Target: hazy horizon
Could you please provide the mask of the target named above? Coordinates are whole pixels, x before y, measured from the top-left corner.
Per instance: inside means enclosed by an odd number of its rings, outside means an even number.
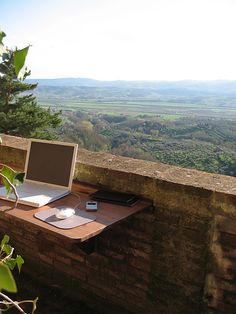
[[[109,81],[119,80],[134,81],[182,81],[236,80],[236,42],[234,41],[236,25],[235,13],[236,9],[236,1],[232,0],[89,0],[43,0],[39,2],[35,0],[12,0],[1,3],[0,22],[0,27],[7,35],[4,42],[7,46],[21,48],[27,45],[31,45],[27,61],[27,66],[31,71],[31,77],[37,79],[78,77]]]
[[[167,80],[159,79],[151,79],[153,80],[145,79],[130,80],[128,79],[119,79],[115,80],[111,79],[104,79],[106,80],[101,79],[97,79],[90,77],[75,77],[77,76],[71,77],[49,77],[51,78],[44,77],[38,78],[40,77],[30,77],[26,79],[29,80],[47,80],[74,79],[88,80],[103,81],[109,81],[107,82],[118,81],[137,82],[170,82],[168,83],[175,82],[222,82],[226,81],[232,82],[236,82],[236,78],[234,79],[189,79],[170,80],[166,79]]]

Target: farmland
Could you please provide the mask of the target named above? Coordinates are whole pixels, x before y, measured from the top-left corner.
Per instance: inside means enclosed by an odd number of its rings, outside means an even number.
[[[184,167],[188,167],[211,172],[215,172],[230,175],[236,175],[236,85],[234,90],[231,83],[231,88],[219,91],[218,86],[214,91],[177,88],[166,89],[143,88],[108,86],[39,86],[36,91],[37,98],[40,104],[53,110],[62,110],[64,124],[58,132],[59,136],[66,140],[78,142],[81,147],[97,151],[101,150],[121,155],[167,163]]]

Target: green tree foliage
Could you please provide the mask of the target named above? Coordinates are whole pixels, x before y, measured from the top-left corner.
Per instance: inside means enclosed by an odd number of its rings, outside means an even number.
[[[60,136],[63,140],[75,142],[79,144],[79,146],[93,151],[107,151],[109,144],[109,140],[104,136],[98,133],[97,129],[93,126],[98,124],[97,119],[92,119],[95,117],[91,117],[78,111],[76,114],[67,113],[65,121],[61,130]]]
[[[236,176],[236,125],[234,121],[221,119],[197,118],[185,118],[174,121],[163,120],[161,117],[153,116],[126,116],[124,117],[119,114],[107,114],[103,115],[90,112],[87,113],[79,111],[72,113],[68,111],[64,113],[67,120],[62,131],[62,136],[67,140],[71,140],[78,143],[82,147],[87,149],[96,151],[103,150],[109,151],[113,154],[154,161],[160,161],[163,163],[184,167],[234,176]]]
[[[26,314],[22,307],[19,305],[26,303],[32,303],[32,314],[35,312],[36,308],[37,298],[34,300],[16,301],[12,300],[9,296],[2,292],[3,291],[11,292],[12,293],[17,292],[17,288],[12,271],[16,266],[20,273],[21,267],[24,262],[23,258],[19,254],[13,259],[13,254],[14,248],[9,243],[9,236],[5,235],[2,240],[0,246],[0,299],[1,297],[0,306],[0,313],[5,312],[10,309],[13,308],[17,309],[20,313]],[[0,88],[0,96],[5,96],[5,102],[10,106],[12,101],[11,94],[14,95],[11,89],[6,93],[1,93],[7,85],[7,74],[12,73],[11,78],[12,84],[8,87],[13,89],[17,87],[18,78],[23,74],[23,78],[27,76],[27,72],[22,71],[28,51],[28,47],[24,48],[21,50],[10,51],[4,48],[2,41],[5,36],[5,33],[0,31],[0,69],[1,73],[0,80],[0,84],[2,78],[2,85],[0,85],[3,89]],[[12,192],[15,194],[15,202],[14,207],[16,207],[18,200],[18,196],[16,186],[23,182],[24,177],[24,173],[18,173],[11,168],[3,164],[0,164],[0,177],[3,184],[5,185],[7,196]],[[3,113],[7,113],[9,111],[4,106],[4,98],[0,97],[0,105],[2,105]],[[2,144],[2,140],[0,136],[0,145]],[[16,83],[14,87],[13,81]],[[11,58],[11,64],[9,62]],[[16,88],[15,92],[17,92]]]
[[[37,87],[37,84],[30,84],[23,82],[30,74],[28,70],[23,68],[26,56],[28,51],[28,47],[19,50],[15,49],[15,50],[5,48],[2,42],[5,34],[0,32],[0,100],[0,133],[25,137],[29,137],[50,139],[54,137],[53,130],[61,124],[60,112],[53,113],[50,109],[44,109],[37,104],[35,95],[28,93]]]

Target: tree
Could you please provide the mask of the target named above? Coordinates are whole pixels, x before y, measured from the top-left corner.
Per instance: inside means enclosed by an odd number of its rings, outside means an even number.
[[[53,130],[61,124],[60,112],[53,113],[50,109],[45,109],[39,106],[36,101],[36,97],[32,94],[28,93],[36,88],[38,84],[30,84],[23,82],[30,74],[29,70],[23,68],[24,63],[29,47],[27,47],[21,50],[16,49],[14,50],[5,48],[2,41],[5,36],[4,32],[0,32],[0,58],[1,56],[0,65],[0,133],[25,137],[29,137],[51,139],[54,137]]]
[[[13,254],[14,248],[10,246],[9,241],[9,236],[5,235],[2,240],[0,244],[0,299],[2,299],[0,302],[0,313],[4,312],[14,307],[21,313],[26,314],[24,310],[21,308],[20,304],[27,303],[32,303],[32,314],[35,312],[36,308],[37,298],[35,300],[17,301],[12,300],[9,296],[1,291],[4,290],[10,292],[17,292],[17,288],[14,277],[11,271],[17,266],[19,272],[24,261],[20,255],[17,255],[16,258],[13,258]],[[0,178],[5,186],[8,194],[9,194],[13,191],[15,195],[16,200],[15,201],[14,208],[17,204],[18,196],[15,186],[23,182],[24,173],[19,173],[15,171],[11,168],[5,165],[0,164]],[[28,47],[21,50],[16,50],[12,55],[13,62],[15,67],[14,71],[16,78],[18,78],[22,69],[24,65],[28,50]],[[2,40],[5,35],[3,32],[0,32],[0,57],[3,61],[0,65],[4,64],[4,60],[6,56],[3,56],[6,52],[2,42]],[[0,146],[2,143],[1,136],[0,138]]]

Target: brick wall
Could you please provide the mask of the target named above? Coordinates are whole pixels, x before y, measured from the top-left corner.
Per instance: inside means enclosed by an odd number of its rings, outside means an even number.
[[[87,301],[102,313],[159,313],[163,314],[236,313],[236,307],[236,199],[236,178],[212,174],[155,163],[114,156],[103,153],[94,153],[79,149],[75,179],[118,191],[131,192],[153,200],[154,207],[136,215],[127,221],[80,245],[70,244],[25,223],[23,224],[1,212],[0,232],[9,234],[17,250],[25,257],[27,265],[24,269],[38,280],[61,286],[66,293]],[[25,155],[25,140],[13,137],[3,137],[5,145],[1,148],[0,162],[9,162],[19,167],[23,167]]]
[[[216,215],[214,219],[211,238],[209,264],[207,270],[205,296],[208,304],[210,313],[223,313],[234,314],[236,310],[236,222],[234,219],[220,215]]]
[[[23,268],[38,280],[47,281],[49,285],[65,285],[65,292],[75,297],[88,298],[84,290],[97,296],[93,298],[94,306],[102,311],[102,313],[120,313],[120,309],[137,313],[142,313],[150,306],[147,295],[149,291],[152,249],[153,227],[149,224],[155,219],[151,208],[127,221],[105,232],[100,236],[90,240],[83,244],[72,244],[37,228],[26,222],[22,224],[21,220],[13,218],[6,213],[0,212],[0,225],[1,235],[7,233],[11,238],[11,244],[15,247],[15,251],[25,257],[26,264]],[[105,301],[102,303],[98,296]]]

